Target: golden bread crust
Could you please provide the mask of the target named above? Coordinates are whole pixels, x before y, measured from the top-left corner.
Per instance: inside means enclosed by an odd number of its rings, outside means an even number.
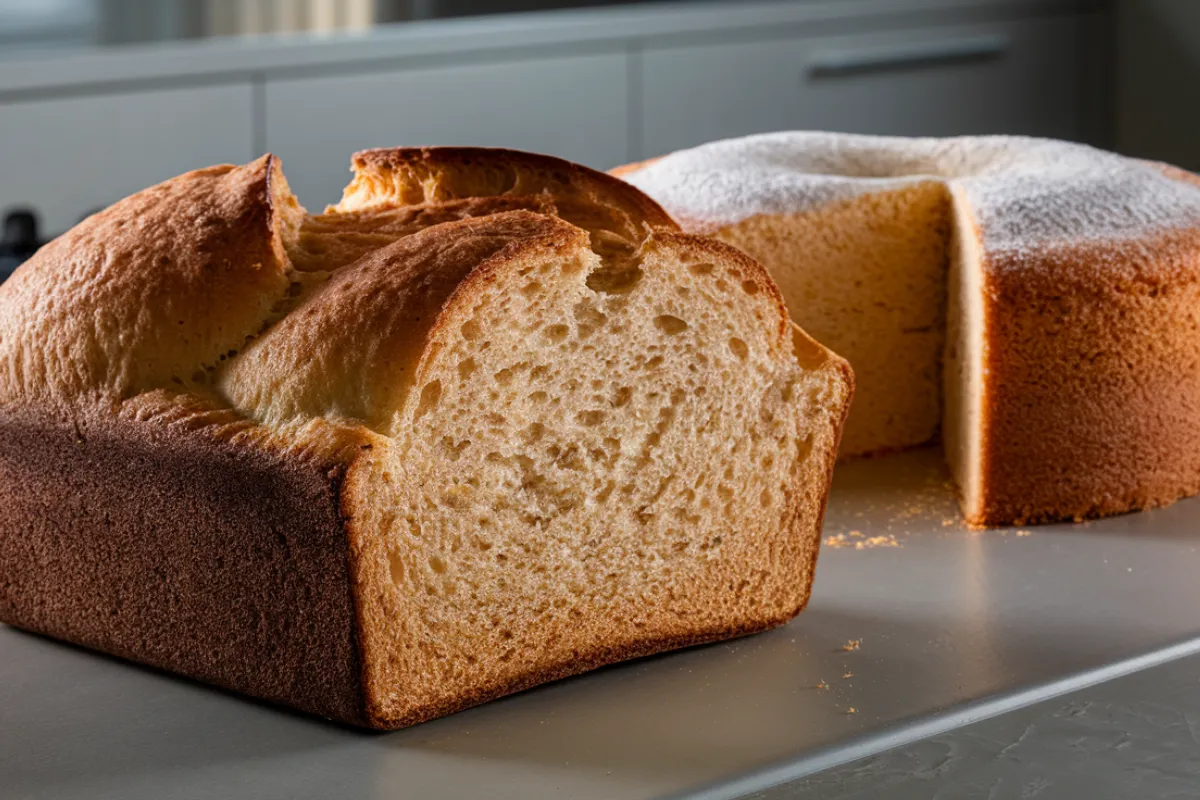
[[[425,148],[383,148],[360,151],[352,157],[356,177],[348,186],[340,206],[362,206],[385,202],[394,204],[415,205],[460,199],[505,196],[545,195],[559,199],[582,199],[593,205],[614,208],[650,229],[678,230],[678,225],[657,203],[625,182],[607,174],[555,157],[498,148],[429,147]]]
[[[221,166],[189,173],[134,195],[91,217],[50,243],[0,287],[0,402],[52,402],[67,405],[84,396],[99,394],[126,397],[155,388],[202,386],[219,364],[259,330],[274,304],[287,295],[290,281],[280,233],[290,209],[280,207],[288,196],[276,158],[267,156],[243,167]]]
[[[361,211],[345,212],[330,211],[320,215],[309,216],[301,223],[295,244],[288,253],[295,268],[305,272],[329,272],[354,263],[364,256],[403,238],[435,225],[510,211],[527,210],[546,216],[555,216],[555,204],[547,197],[535,195],[472,198],[411,206],[383,206]]]
[[[831,486],[835,466],[838,460],[841,442],[856,390],[856,378],[850,363],[826,348],[807,334],[800,326],[790,323],[794,350],[801,365],[806,368],[828,370],[836,374],[836,381],[844,387],[845,399],[839,416],[835,418],[825,435],[827,439],[814,448],[814,452],[821,453],[823,457],[809,460],[800,464],[795,485],[796,496],[793,505],[796,526],[802,539],[807,566],[799,581],[803,585],[802,600],[791,616],[795,616],[805,609],[811,595],[820,548],[822,526],[827,506],[829,492],[820,488]],[[804,529],[803,520],[816,520],[809,530]]]
[[[632,174],[646,168],[659,161],[663,157],[655,157],[614,167],[607,172],[614,177],[621,177]]]

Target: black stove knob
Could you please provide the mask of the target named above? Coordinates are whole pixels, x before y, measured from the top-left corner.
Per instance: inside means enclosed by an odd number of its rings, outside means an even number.
[[[0,236],[0,249],[24,260],[31,256],[40,246],[38,217],[31,209],[11,209],[4,217],[2,229]]]
[[[40,246],[38,217],[33,210],[22,208],[7,211],[0,227],[0,281],[4,280],[22,263],[33,255]]]

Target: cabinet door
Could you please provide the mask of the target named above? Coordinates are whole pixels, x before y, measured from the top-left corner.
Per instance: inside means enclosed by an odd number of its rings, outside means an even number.
[[[253,138],[253,92],[249,83],[123,93],[5,103],[0,103],[0,175],[0,211],[16,206],[31,207],[41,216],[45,233],[58,234],[75,224],[81,216],[136,191],[189,170],[226,162],[243,163],[255,157]]]
[[[644,53],[642,150],[645,157],[717,139],[783,129],[814,129],[897,135],[942,135],[1004,133],[1070,138],[1079,136],[1083,20],[1074,16],[1001,23],[902,30],[818,38],[779,38],[745,42],[654,49]]]
[[[270,80],[266,88],[266,135],[269,149],[281,157],[290,184],[307,208],[316,209],[337,201],[349,177],[347,170],[352,151],[378,146],[453,145],[503,146],[552,154],[603,169],[628,160],[628,126],[627,55],[619,53],[528,59],[510,62],[400,70],[356,75]]]

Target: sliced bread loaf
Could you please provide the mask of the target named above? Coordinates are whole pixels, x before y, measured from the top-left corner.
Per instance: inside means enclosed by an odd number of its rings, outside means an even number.
[[[608,662],[768,628],[796,615],[809,596],[830,474],[852,389],[849,367],[790,323],[777,287],[757,263],[728,245],[683,233],[645,196],[617,180],[556,159],[504,151],[445,148],[362,152],[341,205],[309,216],[289,193],[276,159],[191,173],[124,200],[47,246],[0,291],[0,620],[353,724],[397,728]]]

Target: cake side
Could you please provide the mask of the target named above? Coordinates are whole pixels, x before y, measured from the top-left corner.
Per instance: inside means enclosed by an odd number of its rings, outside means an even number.
[[[350,724],[365,724],[360,662],[345,529],[338,502],[349,457],[266,445],[254,428],[228,420],[228,414],[197,413],[179,404],[167,404],[150,414],[128,414],[112,409],[80,410],[69,420],[26,409],[0,410],[0,610],[1,622]]]
[[[985,434],[980,467],[984,491],[969,521],[976,524],[1017,524],[1101,516],[1164,505],[1200,491],[1200,338],[1197,333],[1200,298],[1200,233],[1181,229],[1147,239],[1059,249],[1051,252],[988,254],[983,297],[987,305]]]
[[[1065,142],[1022,137],[899,138],[787,131],[718,142],[613,170],[663,203],[690,230],[716,231],[764,260],[780,277],[786,294],[813,294],[844,306],[906,276],[877,276],[847,292],[838,282],[854,269],[840,264],[847,251],[788,246],[801,237],[808,218],[922,181],[942,183],[954,198],[943,246],[950,256],[946,345],[942,372],[944,414],[941,425],[948,460],[961,492],[964,514],[972,524],[996,525],[1098,516],[1167,503],[1196,491],[1189,423],[1193,394],[1189,305],[1195,269],[1188,241],[1200,227],[1200,178],[1179,169]],[[864,391],[848,423],[845,450],[855,451],[863,410],[876,408],[903,418],[914,393],[881,394],[871,353],[798,315],[796,319],[852,360]],[[789,287],[787,275],[808,257],[839,267],[816,286]],[[828,220],[837,235],[862,230],[862,222],[854,217]],[[923,281],[932,264],[896,262],[909,275]],[[902,373],[909,366],[901,353],[883,366]],[[872,258],[887,259],[896,248],[882,244]],[[898,293],[892,291],[877,307],[885,308]]]

